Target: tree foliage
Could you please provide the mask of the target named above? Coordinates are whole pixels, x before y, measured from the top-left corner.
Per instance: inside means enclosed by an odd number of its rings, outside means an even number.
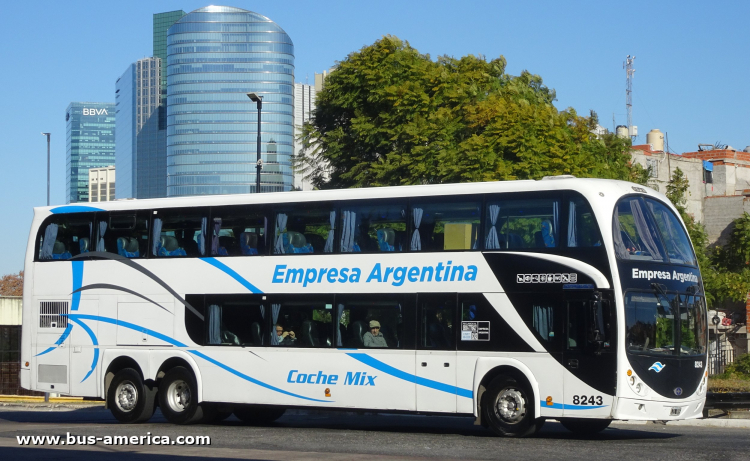
[[[17,274],[8,274],[3,276],[0,280],[0,296],[22,296],[23,292],[23,278],[25,272],[21,271]]]
[[[600,139],[591,133],[598,123],[595,112],[584,118],[571,109],[558,111],[553,104],[555,92],[543,84],[542,78],[525,71],[518,76],[507,75],[505,57],[489,60],[471,55],[458,58],[443,56],[434,61],[394,36],[387,36],[349,55],[327,78],[324,89],[317,94],[316,111],[300,136],[304,153],[294,159],[295,166],[318,188],[331,188],[523,179],[537,179],[547,175],[572,174],[579,176],[639,180],[638,172],[631,167],[629,153],[630,141],[609,134]]]

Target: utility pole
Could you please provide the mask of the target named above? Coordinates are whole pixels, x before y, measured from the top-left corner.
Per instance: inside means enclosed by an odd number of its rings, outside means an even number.
[[[47,206],[50,206],[50,139],[51,133],[46,133],[42,132],[41,135],[46,136],[47,142]]]
[[[635,56],[628,55],[622,68],[626,69],[626,101],[628,134],[631,138],[631,141],[634,141],[637,134],[632,124],[632,81],[635,70],[633,67],[633,63]]]

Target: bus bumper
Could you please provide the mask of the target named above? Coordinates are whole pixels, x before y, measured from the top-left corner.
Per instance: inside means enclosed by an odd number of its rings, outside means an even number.
[[[679,400],[668,400],[662,401],[625,398],[618,398],[612,417],[616,420],[642,420],[646,421],[653,420],[676,420],[693,419],[702,417],[705,400],[705,396],[699,398]]]

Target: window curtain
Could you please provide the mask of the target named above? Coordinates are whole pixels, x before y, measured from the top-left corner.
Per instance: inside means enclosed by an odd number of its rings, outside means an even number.
[[[40,259],[53,259],[53,251],[58,231],[58,224],[50,223],[45,230],[45,234],[44,239],[42,245],[40,249]]]
[[[356,213],[352,211],[343,211],[342,214],[343,218],[341,242],[341,252],[353,252],[355,241],[356,219]]]
[[[159,250],[161,246],[161,238],[162,220],[159,218],[154,218],[153,223],[153,232],[152,251],[154,256],[157,256]]]
[[[623,241],[621,232],[623,232],[621,226],[619,218],[619,207],[616,207],[613,218],[613,237],[615,249],[615,252],[618,258],[623,259],[630,259],[630,254]]]
[[[499,213],[500,209],[500,205],[489,205],[489,213],[490,217],[491,227],[488,234],[485,245],[485,249],[491,250],[494,249],[499,249],[501,248],[496,228],[497,220]]]
[[[546,342],[550,339],[550,333],[553,332],[553,307],[545,307],[534,305],[533,308],[533,327]]]
[[[341,329],[340,328],[344,310],[344,304],[338,304],[337,307],[337,323],[336,323],[339,327],[337,333],[336,331],[337,337],[336,341],[337,347],[342,347]]]
[[[214,218],[212,235],[211,244],[211,255],[218,255],[219,241],[219,235],[221,230],[222,220],[221,218]]]
[[[324,249],[324,253],[333,253],[334,240],[336,213],[335,211],[330,211],[330,227]]]
[[[96,250],[98,252],[104,252],[106,251],[104,239],[104,235],[105,235],[107,228],[107,222],[105,221],[100,221],[99,224],[99,239],[97,243]]]
[[[414,222],[415,227],[410,247],[411,251],[421,251],[421,240],[419,230],[419,228],[423,214],[423,208],[413,208],[412,211]]]
[[[201,256],[206,254],[207,229],[208,227],[208,218],[203,216],[201,224],[201,230],[200,239],[198,243]]]
[[[271,346],[279,346],[279,340],[275,330],[275,325],[277,325],[278,319],[279,314],[281,306],[280,304],[271,304],[272,322],[274,326],[273,331],[271,337]]]
[[[576,211],[576,206],[574,201],[569,201],[569,211],[568,234],[568,247],[577,247],[577,237],[576,218],[577,220]]]
[[[639,201],[637,198],[630,200],[631,209],[637,231],[641,240],[653,259],[658,260],[663,260],[662,256],[659,251],[658,247],[652,235]]]
[[[557,242],[559,242],[558,236],[559,232],[559,201],[553,201],[553,228],[551,234],[554,240],[554,244],[551,246],[557,246]]]
[[[283,235],[286,231],[286,228],[288,217],[285,213],[278,213],[276,220],[276,237],[274,254],[285,254],[285,249],[283,239]]]
[[[208,344],[221,344],[221,334],[222,310],[220,306],[216,305],[210,305],[208,309],[209,319],[209,333]]]

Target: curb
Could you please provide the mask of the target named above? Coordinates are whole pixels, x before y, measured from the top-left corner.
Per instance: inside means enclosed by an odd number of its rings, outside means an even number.
[[[707,419],[699,419],[672,421],[665,422],[657,421],[614,421],[612,425],[654,425],[675,426],[709,427],[737,428],[744,429],[750,429],[750,419],[729,419],[709,418]]]

